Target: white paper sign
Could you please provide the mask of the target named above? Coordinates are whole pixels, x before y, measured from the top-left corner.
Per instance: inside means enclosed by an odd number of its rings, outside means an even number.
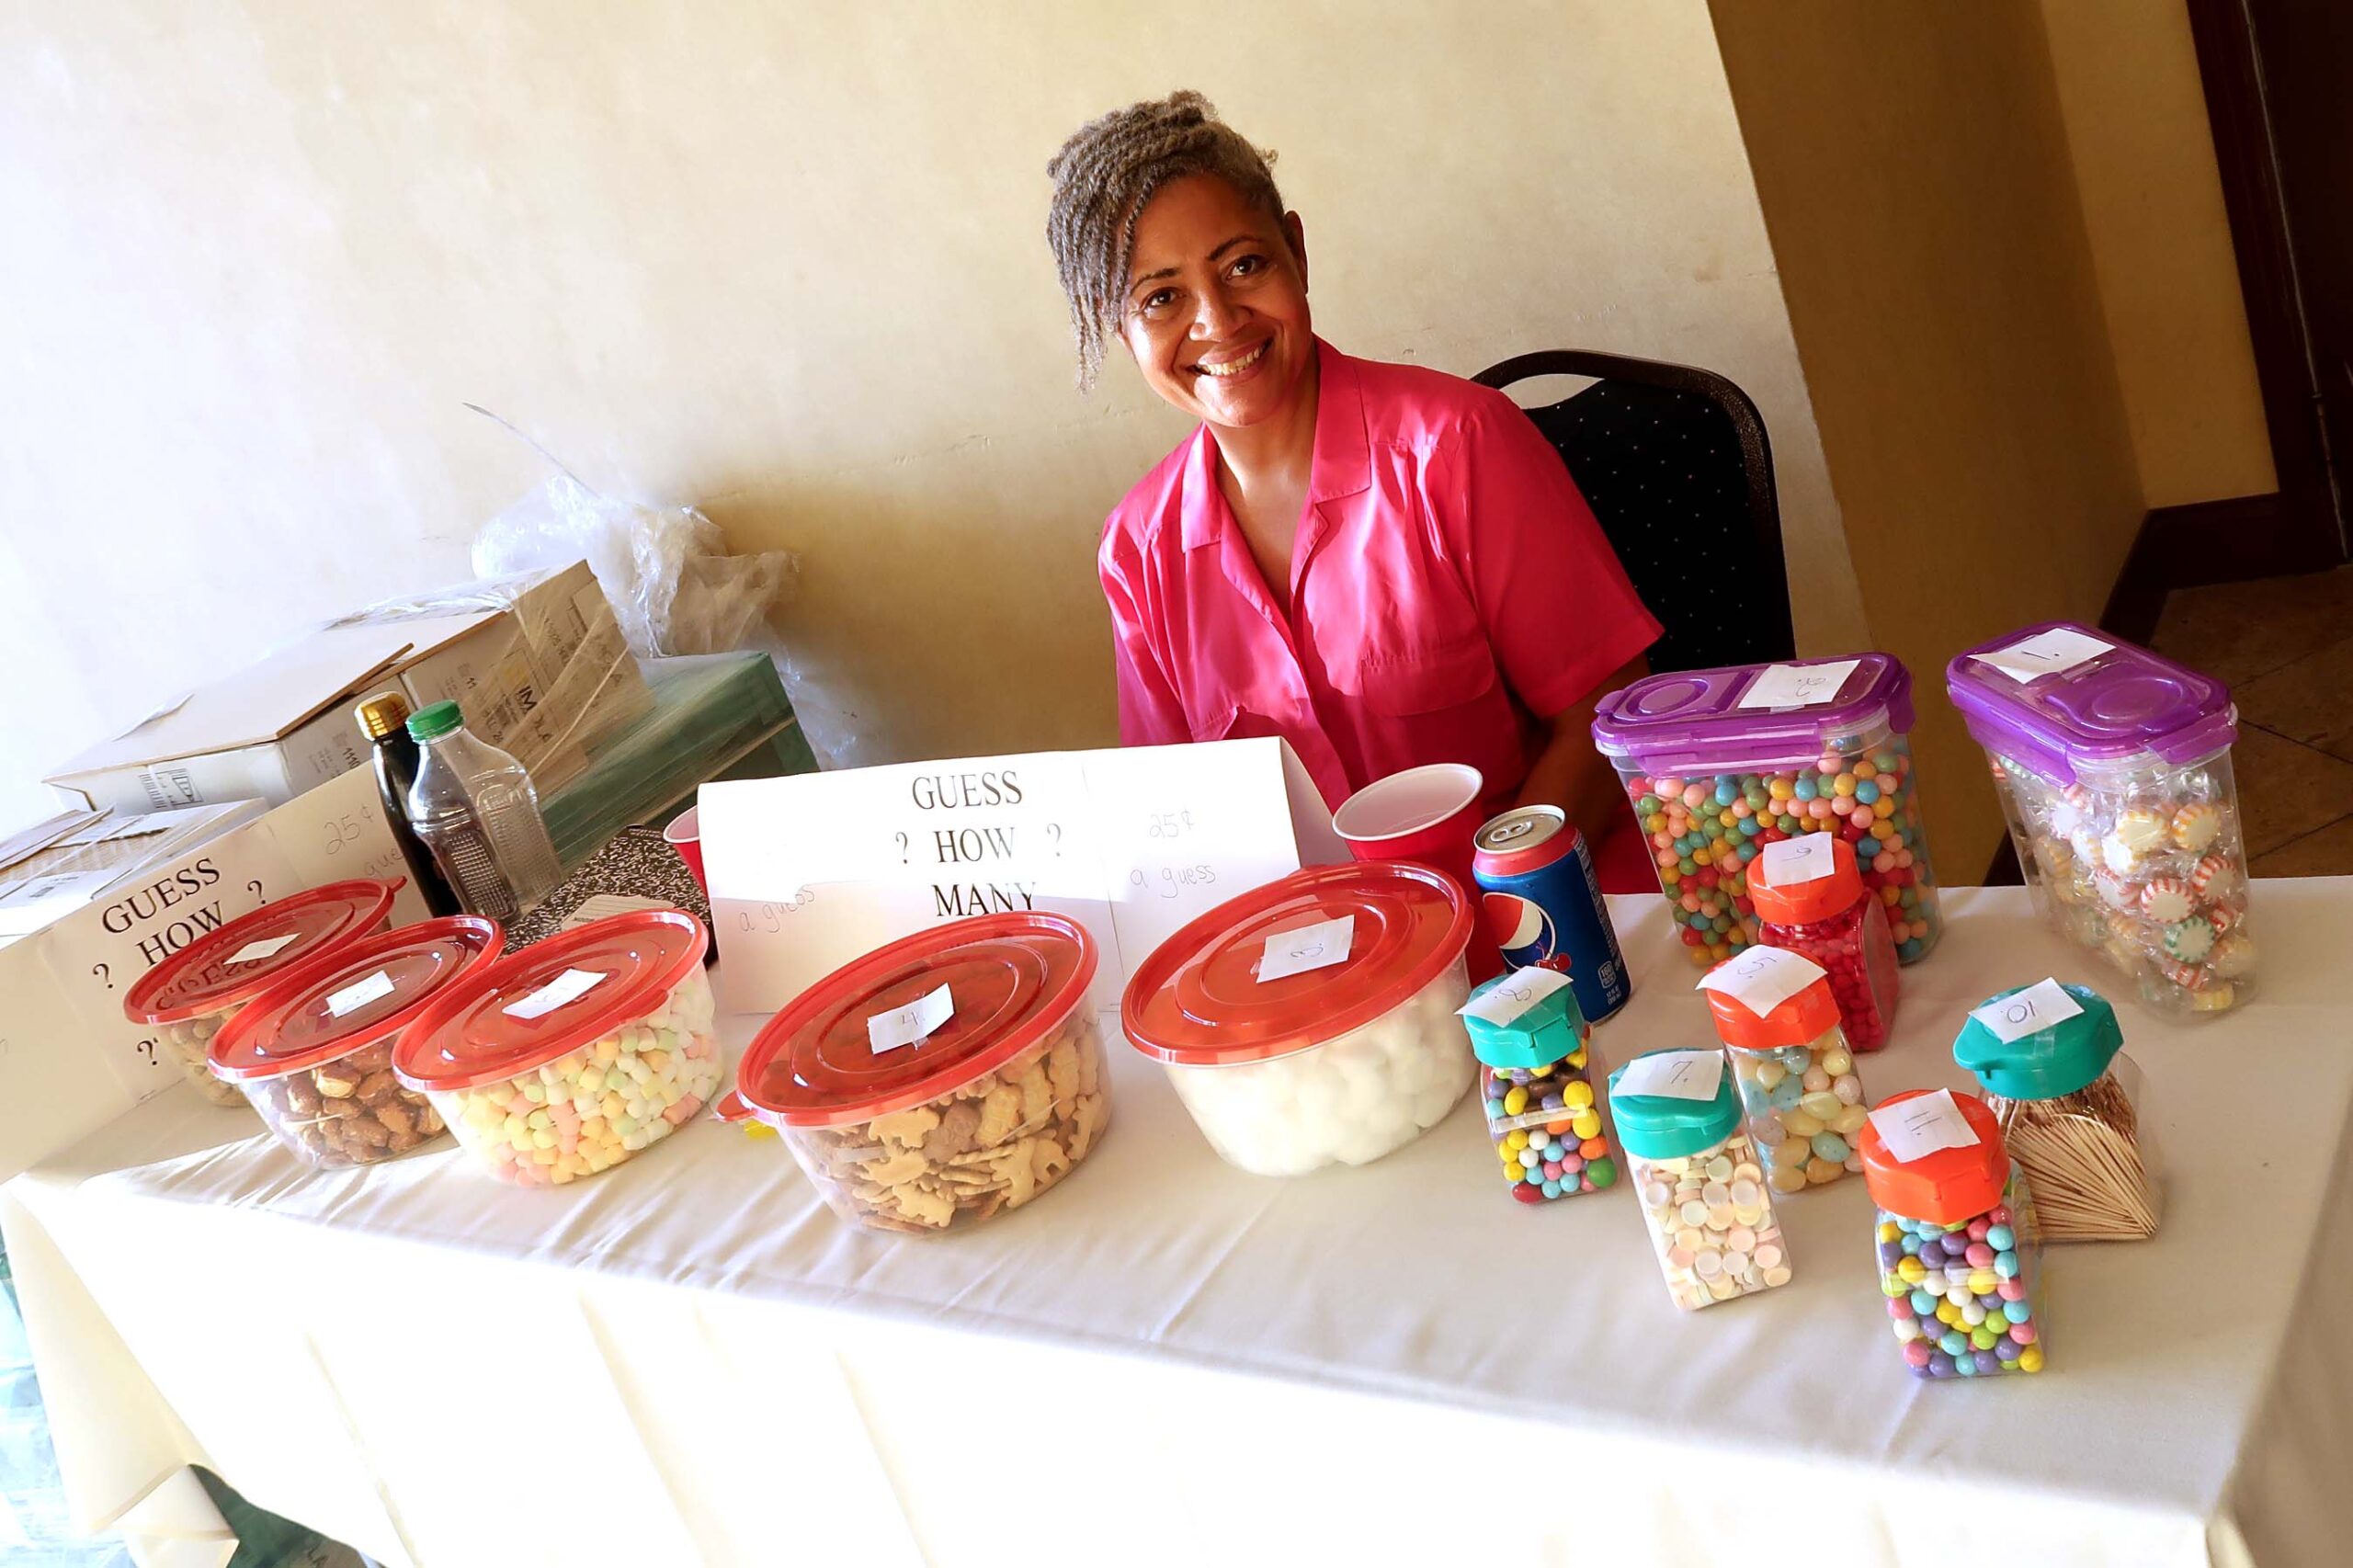
[[[1753,946],[1712,970],[1698,983],[1698,988],[1713,991],[1734,998],[1761,1018],[1827,973],[1825,970],[1801,953],[1768,946]]]
[[[527,1021],[535,1020],[584,995],[608,978],[608,973],[567,968],[563,973],[521,1000],[507,1006],[502,1010],[508,1016]]]
[[[2006,1045],[2084,1013],[2080,1005],[2053,979],[2048,978],[2008,996],[1981,1006],[1970,1014]]]
[[[1870,1111],[1869,1119],[1892,1157],[1900,1163],[1912,1163],[1941,1150],[1972,1147],[1981,1142],[1948,1089],[1942,1089]]]
[[[235,965],[262,960],[272,957],[300,938],[301,933],[289,933],[278,937],[256,940],[244,946],[222,961],[227,965]]]
[[[952,1017],[955,1010],[949,984],[944,983],[914,1002],[889,1012],[871,1016],[866,1020],[870,1051],[875,1056],[914,1044],[929,1037]]]
[[[1498,1027],[1508,1026],[1546,997],[1570,985],[1569,975],[1551,969],[1529,967],[1511,971],[1457,1011],[1461,1016],[1477,1018]]]
[[[1712,1101],[1718,1094],[1724,1062],[1720,1051],[1685,1050],[1659,1051],[1635,1058],[1624,1066],[1611,1088],[1613,1096],[1654,1096],[1700,1101]]]
[[[1818,832],[1766,844],[1762,852],[1767,884],[1777,887],[1795,885],[1830,876],[1836,869],[1835,836],[1828,832]]]
[[[371,1002],[392,994],[396,987],[387,972],[380,971],[372,975],[332,994],[325,999],[330,1017],[340,1018]]]
[[[2000,650],[1977,655],[1977,660],[2022,683],[2075,668],[2112,650],[2114,645],[2067,628],[2054,628]]]
[[[1256,979],[1262,983],[1338,964],[1347,959],[1353,940],[1353,915],[1269,936],[1266,940]]]
[[[1780,710],[1817,706],[1835,700],[1848,676],[1859,666],[1860,660],[1846,660],[1809,665],[1772,665],[1756,677],[1735,705],[1738,710],[1770,709]]]

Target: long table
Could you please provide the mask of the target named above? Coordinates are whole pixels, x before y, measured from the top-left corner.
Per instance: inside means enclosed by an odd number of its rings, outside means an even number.
[[[2353,1071],[2344,987],[2353,878],[2260,883],[2251,927],[2264,943],[2261,999],[2223,1017],[2181,1024],[2120,1003],[2165,1175],[2163,1231],[2153,1243],[2068,1245],[2048,1253],[2050,1370],[1979,1384],[1921,1384],[1904,1370],[1874,1280],[1869,1199],[1857,1179],[1785,1203],[1792,1284],[1688,1316],[1672,1308],[1623,1190],[1528,1209],[1506,1197],[1471,1097],[1424,1140],[1376,1165],[1284,1181],[1246,1176],[1216,1160],[1153,1064],[1116,1047],[1110,1132],[1072,1180],[1017,1214],[939,1240],[863,1233],[825,1210],[778,1142],[703,1123],[593,1182],[529,1193],[485,1181],[454,1150],[351,1173],[311,1173],[242,1119],[176,1088],[0,1191],[0,1209],[75,1512],[97,1529],[186,1462],[208,1463],[252,1498],[396,1564],[1563,1563],[2299,1565],[2346,1561],[2336,1495],[2353,1464],[2353,1210],[2344,1173]],[[2046,933],[2018,890],[1949,890],[1943,948],[1906,973],[1894,1041],[1861,1064],[1870,1092],[1962,1083],[1947,1049],[1966,1008],[1998,988],[2050,975],[2102,986],[2109,974]],[[1615,901],[1637,991],[1596,1039],[1606,1060],[1712,1036],[1657,898]]]

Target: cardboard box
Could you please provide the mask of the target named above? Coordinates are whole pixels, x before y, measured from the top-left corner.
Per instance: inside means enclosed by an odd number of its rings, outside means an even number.
[[[18,839],[0,846],[0,944],[24,937],[137,878],[149,867],[171,860],[264,813],[261,802],[249,801],[192,806],[138,816],[103,811],[70,813],[57,820],[64,828],[37,846],[17,854]]]

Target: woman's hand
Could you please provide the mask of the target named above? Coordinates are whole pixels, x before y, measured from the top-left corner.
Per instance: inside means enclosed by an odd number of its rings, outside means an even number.
[[[1530,767],[1516,804],[1548,804],[1561,808],[1595,849],[1627,819],[1627,809],[1614,767],[1593,744],[1591,726],[1599,699],[1649,673],[1646,655],[1638,655],[1604,680],[1574,706],[1551,717],[1549,743]]]

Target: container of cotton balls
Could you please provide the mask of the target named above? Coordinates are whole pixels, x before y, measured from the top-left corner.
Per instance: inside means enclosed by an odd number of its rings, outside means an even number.
[[[1132,1046],[1160,1062],[1204,1136],[1227,1163],[1256,1175],[1295,1176],[1336,1163],[1365,1165],[1402,1147],[1441,1120],[1473,1081],[1476,1064],[1460,1009],[1470,993],[1465,956],[1474,920],[1470,899],[1445,872],[1402,862],[1356,862],[1302,870],[1221,905],[1176,932],[1133,974],[1122,998],[1121,1024]]]

